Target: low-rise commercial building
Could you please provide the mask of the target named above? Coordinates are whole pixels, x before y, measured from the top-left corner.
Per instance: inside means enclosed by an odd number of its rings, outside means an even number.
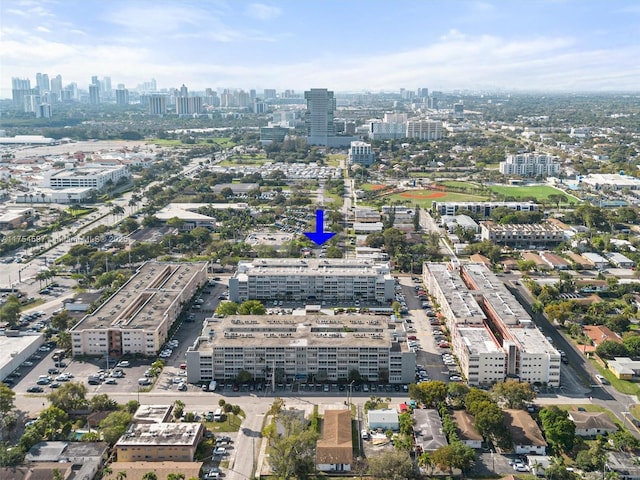
[[[402,340],[404,333],[396,330],[385,317],[369,315],[346,315],[330,316],[309,314],[305,316],[292,315],[230,316],[215,322],[206,322],[201,335],[186,352],[187,380],[191,383],[207,382],[211,380],[235,380],[240,372],[248,371],[254,379],[285,381],[346,381],[351,371],[356,370],[366,380],[394,383],[409,383],[415,378],[415,355]]]
[[[380,430],[385,433],[388,430],[397,432],[399,429],[399,416],[396,410],[389,408],[385,408],[383,409],[369,410],[367,415],[368,425],[371,430]]]
[[[164,207],[155,214],[155,217],[161,222],[166,225],[168,222],[177,220],[180,225],[180,229],[184,231],[189,231],[199,227],[203,227],[213,231],[216,226],[216,218],[203,214],[197,212],[204,204],[172,203]]]
[[[44,182],[43,186],[53,188],[87,187],[99,190],[109,184],[115,185],[122,179],[130,178],[130,174],[128,167],[119,165],[111,166],[98,166],[74,167],[73,164],[68,164],[64,169],[46,175],[43,180]]]
[[[138,423],[130,426],[125,434],[119,439],[115,445],[118,462],[157,461],[193,462],[197,447],[203,437],[205,429],[203,423]]]
[[[82,319],[70,329],[73,355],[102,355],[119,356],[129,354],[155,355],[167,339],[169,330],[180,314],[185,304],[189,302],[199,288],[207,282],[207,262],[171,263],[151,261],[141,266],[130,279],[96,310]]]
[[[235,275],[229,279],[229,300],[237,302],[249,300],[270,300],[279,299],[293,301],[355,301],[376,302],[384,304],[394,300],[394,282],[389,264],[370,260],[348,259],[305,259],[287,258],[285,259],[257,259],[251,262],[239,262]]]

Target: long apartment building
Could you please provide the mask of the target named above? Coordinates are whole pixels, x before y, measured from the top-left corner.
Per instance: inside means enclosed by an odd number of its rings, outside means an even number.
[[[536,246],[555,246],[565,241],[565,232],[561,227],[553,223],[527,224],[498,224],[491,221],[481,222],[481,239],[490,241],[497,244],[525,248]]]
[[[440,202],[434,201],[432,204],[432,211],[444,215],[457,215],[459,210],[466,210],[472,213],[479,219],[490,218],[493,211],[497,208],[502,207],[521,212],[539,211],[541,205],[531,202]]]
[[[514,155],[507,155],[505,161],[500,162],[499,167],[500,173],[504,175],[515,175],[524,177],[553,176],[560,174],[560,164],[555,161],[556,157],[544,154],[536,153],[525,153]]]
[[[166,341],[169,330],[180,314],[184,306],[207,281],[207,263],[169,263],[150,261],[141,266],[131,278],[94,312],[87,315],[70,330],[73,355],[108,355],[117,357],[128,354],[155,355]]]
[[[451,333],[453,350],[460,360],[461,367],[470,384],[489,384],[509,378],[514,378],[531,383],[538,382],[558,387],[560,380],[560,355],[536,327],[526,311],[498,278],[483,264],[465,264],[458,266],[441,263],[427,263],[424,267],[424,280],[430,292],[439,304],[446,319],[447,327]]]
[[[283,381],[346,381],[351,370],[357,370],[366,380],[396,383],[410,383],[415,376],[416,354],[408,349],[404,332],[389,325],[388,318],[370,315],[339,315],[335,316],[315,315],[285,315],[265,316],[229,316],[217,321],[205,322],[202,334],[186,352],[187,380],[191,383],[215,380],[234,380],[241,371],[247,371],[256,379]]]
[[[394,280],[388,263],[357,259],[305,259],[287,258],[285,259],[257,259],[250,262],[240,262],[235,274],[229,281],[229,300],[237,302],[252,300],[270,301],[275,300],[302,301],[352,301],[359,300],[369,302],[373,301],[384,304],[394,300]]]

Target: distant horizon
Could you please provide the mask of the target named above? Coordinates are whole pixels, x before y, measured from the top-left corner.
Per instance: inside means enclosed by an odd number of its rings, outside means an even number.
[[[640,44],[636,30],[640,19],[640,3],[633,0],[616,1],[542,0],[519,2],[504,0],[401,0],[397,2],[378,0],[273,0],[261,2],[246,0],[127,1],[95,2],[64,0],[4,0],[0,5],[2,20],[0,43],[0,98],[11,98],[11,78],[29,78],[33,88],[37,72],[48,74],[50,79],[60,73],[64,86],[73,82],[86,91],[92,76],[111,76],[112,88],[121,83],[131,90],[155,77],[159,89],[179,88],[183,83],[192,91],[231,89],[267,89],[304,91],[313,88],[326,88],[337,93],[387,93],[424,88],[446,92],[561,94],[635,93],[640,91]]]

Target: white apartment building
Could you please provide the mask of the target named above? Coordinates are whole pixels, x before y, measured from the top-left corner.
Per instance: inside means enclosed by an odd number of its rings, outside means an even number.
[[[330,316],[309,314],[303,317],[295,315],[263,316],[230,316],[214,322],[206,322],[201,335],[186,352],[187,382],[194,383],[213,380],[234,380],[241,371],[247,371],[256,379],[281,382],[288,381],[318,382],[331,381],[346,381],[350,371],[357,370],[366,380],[394,383],[410,383],[415,377],[416,356],[393,328],[389,328],[388,318],[370,315],[356,315]]]
[[[532,202],[440,202],[434,201],[432,204],[432,211],[444,215],[457,215],[459,210],[467,210],[480,218],[490,218],[492,213],[496,208],[503,207],[511,209],[515,211],[522,212],[538,211],[540,206]]]
[[[497,244],[523,248],[531,248],[539,246],[555,246],[565,241],[565,234],[563,229],[559,226],[553,223],[527,224],[498,224],[491,221],[481,222],[481,239],[490,241]]]
[[[141,266],[133,276],[105,302],[92,313],[87,315],[70,329],[73,356],[82,355],[108,355],[117,357],[129,354],[155,355],[167,339],[169,330],[180,314],[185,304],[190,301],[199,288],[207,282],[207,263],[169,263],[150,261]]]
[[[549,155],[536,153],[515,154],[507,155],[505,161],[500,162],[499,169],[500,173],[507,175],[515,175],[525,177],[538,177],[555,176],[560,173],[560,164],[555,161],[555,157]]]
[[[239,262],[236,272],[229,280],[229,300],[237,302],[249,300],[262,300],[317,301],[321,300],[334,301],[351,301],[360,300],[368,302],[373,301],[384,304],[394,300],[394,282],[389,264],[370,260],[342,259],[305,259],[288,258],[284,259],[256,259],[250,262]]]
[[[441,263],[426,263],[423,269],[424,281],[431,294],[441,307],[448,329],[451,333],[453,351],[458,356],[462,370],[470,384],[487,384],[513,377],[530,383],[538,382],[552,386],[559,386],[561,356],[539,330],[534,327],[531,317],[499,279],[483,264],[465,264],[458,266]]]
[[[372,151],[371,145],[365,142],[359,141],[352,141],[350,145],[348,157],[350,164],[358,164],[366,167],[370,166],[374,163],[375,159],[375,155]]]
[[[430,141],[438,140],[442,138],[442,122],[434,120],[409,120],[406,124],[406,138],[413,138]]]
[[[405,121],[401,122],[375,121],[370,122],[369,127],[368,136],[370,140],[391,140],[404,138],[406,134],[406,117]]]
[[[110,182],[114,185],[121,179],[130,177],[130,173],[127,167],[122,165],[110,166],[98,166],[74,167],[73,164],[67,164],[64,169],[46,175],[43,179],[43,186],[56,189],[79,187],[88,187],[100,190]]]

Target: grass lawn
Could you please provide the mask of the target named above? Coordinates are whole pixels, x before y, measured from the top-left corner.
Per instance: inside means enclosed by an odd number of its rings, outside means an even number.
[[[621,393],[639,396],[640,392],[640,386],[637,384],[629,381],[618,379],[609,369],[605,369],[592,359],[591,360],[592,365],[609,381],[613,387]]]
[[[21,312],[27,310],[31,309],[35,307],[45,303],[45,299],[39,298],[33,301],[28,303],[21,306],[20,309]]]
[[[423,208],[430,208],[433,201],[447,202],[448,201],[485,201],[488,199],[484,196],[449,192],[442,192],[431,190],[414,190],[395,194],[385,197],[385,202],[396,201],[410,205],[416,204]]]
[[[547,185],[523,186],[488,185],[488,188],[499,196],[503,196],[512,197],[518,199],[526,197],[533,197],[539,200],[544,200],[548,199],[549,195],[566,195],[569,200],[569,204],[581,203],[579,199],[571,195],[567,194],[563,191]]]
[[[325,204],[329,204],[336,208],[338,208],[342,206],[344,201],[344,197],[327,191],[325,190],[324,194],[325,200]]]
[[[200,138],[196,144],[188,144],[182,143],[181,139],[158,139],[158,138],[148,141],[149,144],[154,144],[160,146],[189,147],[196,145],[208,145],[217,144],[224,148],[230,148],[236,145],[236,143],[232,142],[229,137],[222,137],[218,138]]]
[[[382,189],[387,187],[387,185],[385,184],[374,184],[364,183],[359,186],[359,188],[365,191],[381,190]],[[389,187],[392,188],[394,187]]]
[[[327,160],[326,162],[327,166],[335,167],[339,167],[340,163],[340,161],[346,158],[346,155],[342,154],[328,154],[327,156]]]
[[[224,422],[204,422],[205,427],[209,430],[216,433],[227,432],[237,432],[239,429],[243,418],[240,416],[236,416],[231,413],[226,413]]]

